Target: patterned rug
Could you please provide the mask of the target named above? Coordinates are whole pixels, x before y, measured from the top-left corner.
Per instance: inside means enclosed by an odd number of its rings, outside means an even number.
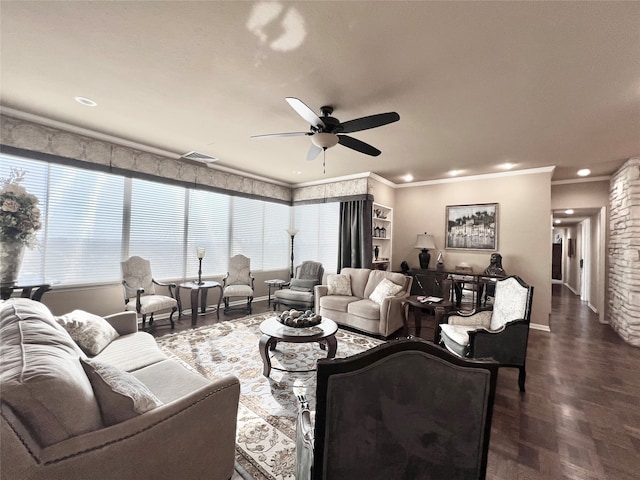
[[[295,428],[298,405],[296,395],[303,394],[307,396],[312,410],[315,404],[315,372],[291,373],[276,369],[297,370],[308,370],[314,368],[317,359],[326,357],[326,351],[320,349],[317,343],[304,344],[280,343],[272,355],[272,370],[269,379],[262,375],[263,366],[258,347],[260,337],[259,324],[271,314],[259,314],[236,320],[227,321],[157,338],[157,343],[166,354],[205,376],[211,379],[233,374],[241,380],[241,393],[237,429],[236,460],[254,479],[285,480],[294,480],[295,458]],[[337,358],[348,357],[379,344],[380,340],[340,329],[336,334],[337,344]]]

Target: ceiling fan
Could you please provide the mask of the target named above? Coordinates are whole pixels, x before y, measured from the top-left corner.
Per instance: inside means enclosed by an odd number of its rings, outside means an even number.
[[[305,120],[310,124],[310,130],[306,132],[291,132],[252,136],[251,138],[287,137],[294,136],[311,136],[312,144],[307,154],[306,160],[314,160],[320,152],[339,144],[365,154],[374,156],[380,155],[381,151],[370,145],[346,134],[374,128],[398,121],[400,118],[398,113],[394,112],[383,113],[359,118],[344,122],[340,122],[337,118],[331,116],[334,108],[330,106],[321,106],[322,117],[318,116],[305,104],[299,99],[287,96],[286,100],[293,109]]]

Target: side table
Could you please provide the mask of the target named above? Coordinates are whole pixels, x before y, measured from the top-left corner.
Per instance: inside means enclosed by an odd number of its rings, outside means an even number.
[[[275,289],[281,289],[281,288],[289,283],[289,281],[278,279],[272,279],[268,280],[265,280],[264,283],[267,284],[268,288],[268,305],[272,304],[271,303],[271,299],[272,291]]]
[[[50,283],[29,283],[22,285],[4,285],[0,286],[0,297],[3,301],[9,299],[15,290],[21,290],[21,298],[29,298],[35,301],[41,301],[43,295],[52,288]]]
[[[220,304],[223,293],[222,285],[218,282],[214,281],[205,281],[200,284],[196,281],[191,281],[178,284],[176,295],[178,303],[179,318],[181,318],[183,309],[180,294],[180,289],[183,288],[190,289],[191,309],[191,325],[196,327],[198,312],[198,296],[200,296],[200,309],[201,313],[205,313],[207,305],[207,293],[209,288],[218,288],[220,291],[216,310],[218,321],[219,319]]]
[[[422,302],[418,300],[418,296],[412,295],[403,299],[403,308],[404,314],[403,319],[405,336],[410,336],[409,329],[409,315],[411,311],[413,312],[415,327],[415,335],[418,336],[420,335],[422,320],[422,310],[429,310],[433,312],[435,316],[434,325],[433,342],[438,343],[437,335],[438,329],[438,325],[442,319],[443,313],[453,310],[453,303],[447,299],[440,302]]]

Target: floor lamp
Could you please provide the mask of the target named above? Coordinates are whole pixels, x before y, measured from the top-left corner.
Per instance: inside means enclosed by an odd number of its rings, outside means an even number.
[[[288,229],[287,232],[289,235],[291,239],[291,261],[290,274],[290,278],[294,278],[294,239],[295,235],[300,231],[297,229]]]

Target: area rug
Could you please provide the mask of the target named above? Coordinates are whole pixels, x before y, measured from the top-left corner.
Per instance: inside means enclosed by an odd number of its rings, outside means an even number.
[[[271,314],[259,314],[236,320],[227,321],[157,338],[157,343],[166,354],[212,380],[227,375],[235,375],[240,379],[241,392],[238,416],[236,447],[236,461],[253,479],[294,480],[295,458],[295,428],[298,405],[297,395],[306,395],[312,409],[315,403],[315,372],[290,373],[282,370],[303,371],[313,369],[317,359],[326,357],[326,351],[320,349],[317,343],[303,344],[279,343],[276,350],[272,352],[272,369],[269,379],[262,375],[263,365],[258,348],[258,343],[261,336],[258,325]],[[377,339],[340,329],[336,332],[337,346],[336,358],[344,358],[369,349],[382,342]]]

